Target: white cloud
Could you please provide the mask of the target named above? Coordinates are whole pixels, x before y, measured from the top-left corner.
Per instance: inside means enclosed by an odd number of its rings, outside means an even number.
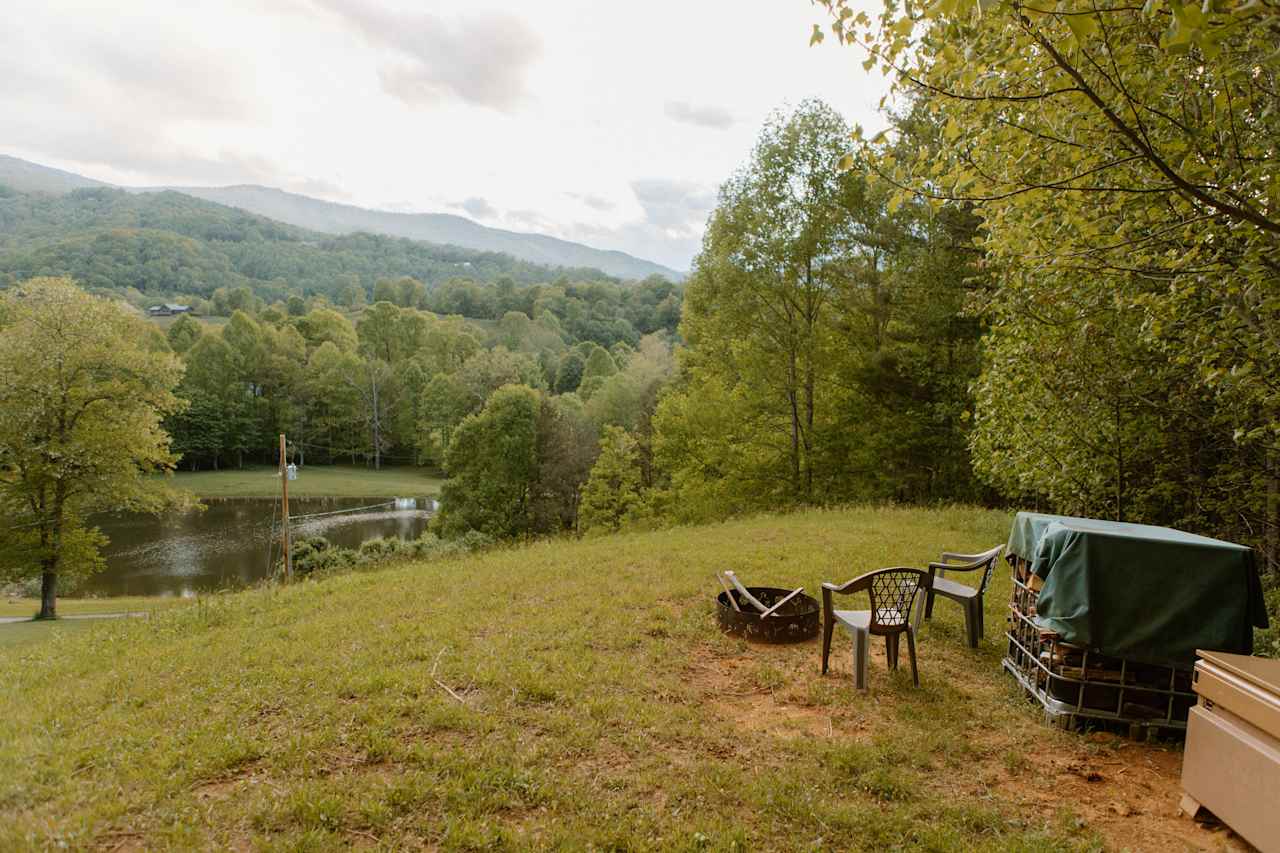
[[[381,65],[377,73],[383,90],[411,106],[429,106],[451,99],[499,110],[511,110],[528,96],[525,78],[528,67],[541,54],[540,38],[522,20],[508,15],[462,16],[452,19],[420,12],[406,13],[381,8],[361,0],[316,0],[318,6],[338,15],[378,50],[389,50],[396,58]]]
[[[664,105],[664,114],[675,121],[697,126],[721,130],[731,128],[735,122],[733,115],[725,109],[712,105],[693,105],[683,101],[667,101]]]
[[[470,197],[460,202],[454,203],[449,206],[465,211],[473,219],[491,219],[499,216],[499,211],[485,199],[480,197]]]

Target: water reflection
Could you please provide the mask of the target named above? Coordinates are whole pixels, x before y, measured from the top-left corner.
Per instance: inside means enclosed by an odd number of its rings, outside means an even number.
[[[204,512],[175,513],[159,518],[147,515],[125,514],[94,519],[112,541],[105,551],[106,569],[85,582],[84,591],[96,595],[182,595],[247,585],[267,576],[273,554],[278,560],[279,546],[273,533],[278,505],[274,499],[206,499]],[[422,533],[430,516],[428,499],[305,498],[290,500],[291,516],[295,517],[294,536],[322,535],[338,546],[355,547],[369,539],[382,537],[415,538]]]

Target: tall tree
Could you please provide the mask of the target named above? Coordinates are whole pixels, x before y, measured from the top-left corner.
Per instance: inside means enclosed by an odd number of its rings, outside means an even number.
[[[454,432],[446,460],[449,477],[443,486],[438,524],[445,535],[453,537],[474,529],[496,537],[521,536],[529,531],[533,491],[538,475],[537,440],[539,412],[542,404],[539,392],[526,386],[507,385],[494,392],[480,412],[466,417]]]
[[[67,279],[34,279],[0,295],[0,506],[11,523],[0,533],[2,558],[7,574],[40,574],[42,588],[40,618],[55,618],[58,579],[61,574],[91,571],[101,565],[98,551],[105,538],[86,521],[93,512],[125,509],[155,511],[182,501],[182,496],[148,475],[172,469],[175,461],[160,422],[182,405],[173,391],[183,372],[178,357],[149,347],[146,324],[118,302],[86,294]]]

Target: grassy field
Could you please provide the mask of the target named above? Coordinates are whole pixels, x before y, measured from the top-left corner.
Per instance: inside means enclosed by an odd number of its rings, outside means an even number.
[[[1000,672],[998,633],[1009,584],[1002,571],[988,599],[989,635],[977,652],[961,640],[959,609],[942,602],[920,641],[921,689],[884,667],[882,641],[873,640],[869,693],[851,688],[848,636],[838,635],[832,675],[819,676],[819,643],[758,647],[718,633],[712,603],[714,570],[733,567],[750,582],[808,588],[885,565],[920,564],[943,549],[976,550],[1004,540],[1009,516],[983,510],[854,509],[765,517],[705,527],[513,548],[431,564],[416,564],[210,598],[142,620],[115,620],[0,659],[0,848],[347,848],[695,850],[802,849],[1058,850],[1202,846],[1209,834],[1175,817],[1177,750],[1049,729]]]
[[[378,471],[360,466],[314,465],[301,468],[297,479],[289,483],[289,495],[299,497],[421,497],[438,494],[442,479],[420,468],[406,467],[388,467]],[[189,490],[201,497],[270,497],[280,494],[280,481],[277,468],[262,466],[236,470],[177,472],[173,474],[173,485]]]
[[[123,596],[104,598],[57,598],[57,613],[61,616],[148,611],[189,604],[191,600],[173,596],[169,597],[153,596]],[[34,615],[39,610],[40,602],[37,598],[1,597],[0,602],[0,617],[25,617]]]
[[[148,597],[138,596],[109,598],[60,598],[57,603],[57,613],[63,617],[96,614],[150,612],[193,603],[189,600],[177,597]],[[0,651],[31,642],[46,641],[62,638],[63,634],[80,632],[99,622],[92,619],[60,619],[56,621],[28,621],[13,623],[0,623]],[[30,617],[39,611],[40,602],[33,598],[0,597],[0,617]]]

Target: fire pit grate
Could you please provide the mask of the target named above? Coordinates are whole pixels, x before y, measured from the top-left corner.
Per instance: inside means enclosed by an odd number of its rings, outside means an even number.
[[[820,625],[820,607],[818,601],[799,590],[768,587],[743,587],[730,572],[725,572],[736,588],[727,588],[717,596],[718,623],[724,632],[738,635],[750,640],[769,643],[801,642],[817,636]],[[757,605],[766,608],[763,613]]]

